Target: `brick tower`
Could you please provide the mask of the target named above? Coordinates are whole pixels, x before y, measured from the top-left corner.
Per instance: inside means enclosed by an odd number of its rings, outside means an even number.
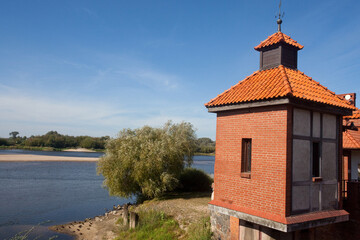
[[[205,104],[209,112],[217,114],[216,149],[214,179],[214,193],[210,205],[212,228],[217,239],[239,239],[243,240],[254,239],[311,239],[313,228],[348,220],[348,213],[342,209],[341,192],[342,122],[343,116],[352,114],[354,107],[331,91],[297,69],[297,52],[304,47],[281,31],[280,22],[278,31],[254,48],[260,52],[260,69]]]

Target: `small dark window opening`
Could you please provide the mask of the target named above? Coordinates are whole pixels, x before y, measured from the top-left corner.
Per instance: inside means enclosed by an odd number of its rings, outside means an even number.
[[[251,139],[242,139],[242,155],[241,168],[241,172],[251,173]]]
[[[312,145],[313,150],[312,155],[313,162],[312,163],[312,177],[320,177],[320,146],[319,142],[313,142],[313,147]]]

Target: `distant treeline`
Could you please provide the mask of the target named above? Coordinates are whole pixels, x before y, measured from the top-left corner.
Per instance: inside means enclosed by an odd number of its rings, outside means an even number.
[[[105,147],[106,141],[111,137],[107,136],[101,137],[79,136],[72,136],[59,134],[57,131],[50,131],[44,135],[40,135],[28,137],[25,136],[23,137],[18,136],[20,133],[15,131],[8,134],[11,136],[8,138],[0,138],[0,146],[4,146],[22,148],[22,147],[27,148],[35,147],[42,148],[52,148],[56,149],[75,148],[82,148],[103,150]],[[209,138],[198,138],[196,141],[197,148],[195,152],[200,153],[210,154],[215,152],[215,141],[213,141]]]
[[[196,152],[199,153],[214,153],[215,151],[215,141],[214,141],[209,138],[198,138],[196,143],[197,147]]]
[[[11,138],[0,138],[0,146],[15,146],[22,147],[20,146],[31,147],[47,147],[60,149],[65,148],[78,148],[80,147],[90,149],[105,149],[105,143],[109,138],[108,136],[102,137],[79,136],[73,137],[75,136],[62,135],[55,131],[50,131],[44,135],[40,135],[28,137],[22,137],[16,136],[20,133],[16,132],[10,132]]]

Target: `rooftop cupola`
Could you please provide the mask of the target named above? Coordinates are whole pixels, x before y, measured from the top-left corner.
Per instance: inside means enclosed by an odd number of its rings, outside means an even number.
[[[293,69],[297,69],[297,51],[302,49],[304,47],[298,43],[287,35],[281,32],[281,25],[282,21],[280,17],[277,21],[278,27],[278,31],[263,41],[257,46],[254,49],[260,52],[260,70],[268,69],[282,65]]]

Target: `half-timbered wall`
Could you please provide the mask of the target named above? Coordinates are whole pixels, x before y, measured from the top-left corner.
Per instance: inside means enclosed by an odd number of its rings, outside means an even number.
[[[337,170],[338,142],[338,125],[339,121],[337,116],[298,108],[294,108],[293,113],[293,141],[292,164],[292,214],[331,209],[336,209],[338,201],[338,174]],[[319,176],[313,177],[313,152],[314,142],[319,144],[320,167],[320,172]]]

